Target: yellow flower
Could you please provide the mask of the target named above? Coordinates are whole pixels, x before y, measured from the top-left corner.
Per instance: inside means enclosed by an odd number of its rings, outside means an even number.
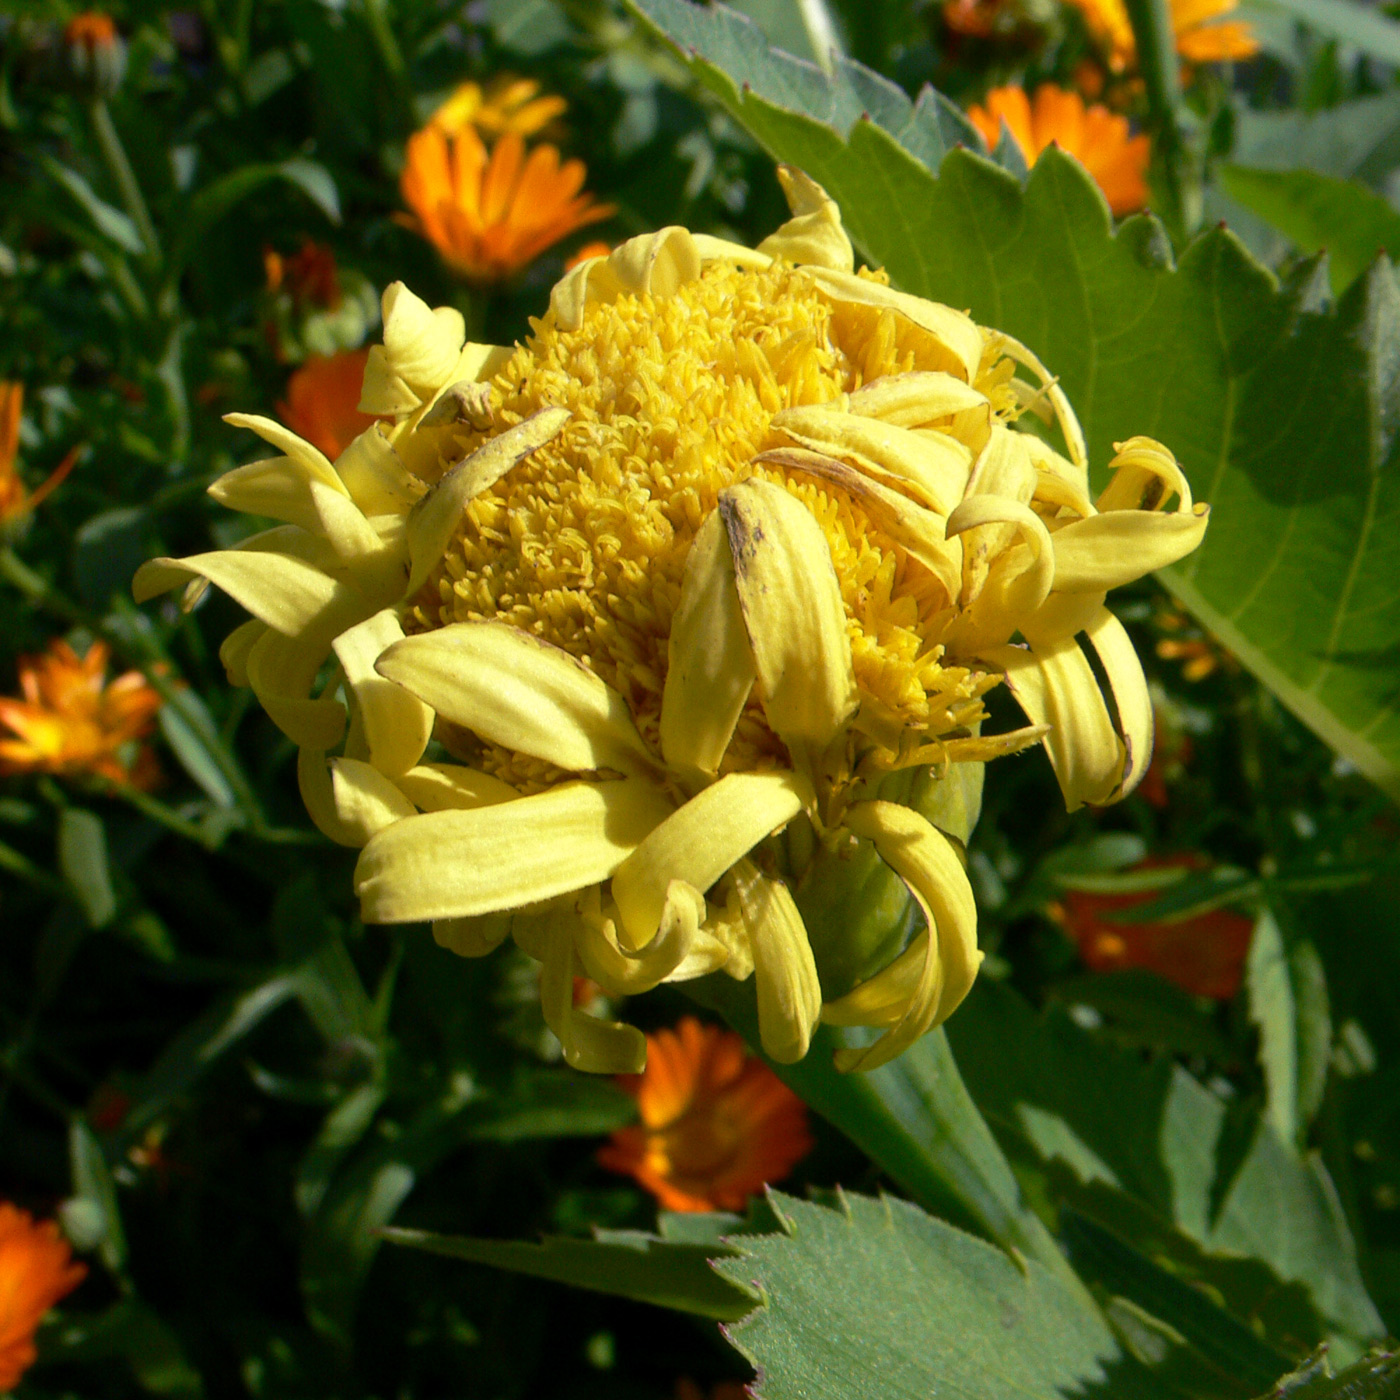
[[[462,83],[433,114],[430,123],[451,136],[468,127],[472,128],[491,140],[510,133],[524,138],[536,135],[568,109],[566,100],[556,95],[539,96],[540,84],[532,79],[503,74],[492,80],[485,89],[471,81]]]
[[[469,280],[480,282],[502,281],[527,265],[544,250],[577,229],[611,215],[613,206],[595,204],[590,195],[580,193],[587,173],[582,161],[570,160],[561,164],[557,148],[545,143],[527,152],[521,136],[508,131],[489,152],[474,128],[467,126],[450,135],[432,124],[409,138],[400,190],[414,217],[403,216],[403,222],[433,244],[447,263]]]
[[[438,941],[464,955],[486,954],[509,936],[541,963],[542,1011],[574,1066],[635,1073],[646,1055],[640,1031],[589,1016],[572,997],[580,973],[615,998],[718,971],[755,979],[762,1045],[778,1061],[802,1057],[818,1018],[885,1031],[870,1047],[840,1052],[842,1068],[880,1065],[954,1010],[977,974],[976,907],[956,846],[919,813],[890,799],[898,769],[980,761],[1043,740],[1069,805],[1114,801],[1138,782],[1150,756],[1152,712],[1139,662],[1104,593],[1194,549],[1207,524],[1170,452],[1144,438],[1124,443],[1105,493],[1091,501],[1083,437],[1062,390],[1024,346],[952,309],[893,290],[881,273],[858,272],[835,206],[805,175],[783,171],[794,218],[754,250],[674,227],[631,240],[565,275],[529,342],[512,349],[463,344],[463,319],[394,285],[384,296],[385,345],[371,351],[361,409],[394,420],[367,430],[334,464],[274,422],[237,416],[285,454],[229,473],[210,489],[225,505],[288,522],[231,550],[147,563],[135,580],[139,600],[189,580],[188,600],[214,582],[255,614],[224,643],[223,661],[299,747],[302,794],[322,831],[362,851],[355,879],[368,922],[432,921]],[[911,889],[925,926],[886,968],[826,1002],[793,891],[816,847],[839,851],[868,842]],[[980,737],[983,694],[1004,678],[1031,721],[1011,735]],[[1062,436],[1065,456],[1017,423],[1029,413]],[[1083,635],[1112,687],[1111,709],[1077,638]],[[331,651],[339,669],[318,695],[315,677]],[[454,761],[426,757],[434,734]]]
[[[0,1201],[0,1393],[9,1394],[38,1356],[33,1337],[46,1313],[85,1279],[87,1266],[72,1261],[70,1248],[53,1221],[36,1222],[30,1214],[7,1201]]]
[[[75,447],[40,486],[32,492],[28,491],[18,473],[17,460],[23,401],[23,385],[11,382],[0,382],[0,530],[27,517],[66,477],[76,462],[81,449]]]
[[[1121,216],[1142,208],[1147,201],[1146,174],[1151,153],[1147,135],[1130,136],[1128,120],[1100,105],[1087,106],[1078,94],[1047,83],[1037,87],[1033,103],[1021,87],[996,88],[987,94],[985,106],[973,105],[967,113],[992,150],[999,144],[1003,120],[1028,164],[1033,164],[1043,150],[1052,144],[1080,160],[1102,189],[1114,214]]]
[[[0,723],[16,737],[0,739],[0,773],[41,772],[65,775],[90,773],[141,788],[150,787],[158,776],[154,756],[147,745],[134,746],[151,731],[162,699],[138,671],[128,672],[107,683],[106,676],[109,651],[104,643],[94,642],[82,659],[63,640],[54,640],[44,656],[20,658],[19,675],[23,701],[0,696]]]
[[[1236,9],[1238,0],[1169,0],[1177,52],[1184,61],[1200,63],[1248,58],[1258,51],[1258,44],[1247,22],[1220,18]],[[1109,51],[1109,66],[1118,73],[1135,67],[1137,59],[1135,41],[1124,0],[1068,0],[1083,13],[1090,32]]]

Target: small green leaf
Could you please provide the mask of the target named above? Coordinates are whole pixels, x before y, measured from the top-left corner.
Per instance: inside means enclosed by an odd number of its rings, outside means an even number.
[[[1325,250],[1329,256],[1329,273],[1334,293],[1341,294],[1383,252],[1400,253],[1400,214],[1381,196],[1355,180],[1342,179],[1308,170],[1273,171],[1226,164],[1218,169],[1218,178],[1229,195],[1293,241],[1305,254]]]
[[[381,1232],[390,1242],[638,1301],[652,1303],[716,1320],[732,1322],[752,1311],[760,1297],[742,1279],[727,1280],[711,1268],[712,1257],[736,1253],[731,1244],[676,1242],[638,1231],[599,1231],[593,1240],[550,1237],[537,1244],[511,1241],[479,1240],[397,1228]]]
[[[133,221],[126,215],[99,197],[81,175],[44,154],[40,160],[46,172],[76,203],[98,233],[126,253],[139,256],[146,252],[144,243]]]
[[[222,771],[210,754],[207,744],[201,740],[199,732],[178,709],[165,704],[158,712],[158,722],[162,735],[187,775],[199,786],[217,807],[231,809],[236,806],[236,798]],[[196,705],[203,709],[203,702],[196,693],[190,692],[185,699],[186,708]]]
[[[95,929],[105,926],[115,915],[117,903],[110,876],[105,829],[101,820],[96,814],[80,808],[68,807],[60,815],[57,838],[59,870],[79,904],[90,927]]]
[[[78,1118],[70,1124],[69,1139],[70,1165],[76,1199],[86,1203],[85,1222],[96,1236],[95,1243],[103,1263],[115,1274],[120,1274],[126,1262],[126,1247],[114,1181],[102,1148],[89,1128]],[[100,1216],[100,1232],[96,1227]]]

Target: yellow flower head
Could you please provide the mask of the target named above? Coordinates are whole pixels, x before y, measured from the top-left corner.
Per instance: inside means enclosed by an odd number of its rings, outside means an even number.
[[[559,150],[546,143],[528,150],[519,134],[507,131],[489,152],[475,128],[467,124],[452,133],[432,124],[408,138],[400,190],[413,215],[401,221],[432,243],[444,260],[467,280],[485,283],[503,280],[525,267],[540,253],[579,228],[612,215],[613,206],[597,204],[582,190],[587,170],[579,160],[560,161]]]
[[[537,135],[568,109],[566,100],[556,95],[540,95],[540,84],[535,80],[502,73],[484,87],[472,81],[462,83],[432,115],[431,124],[452,136],[466,127],[472,127],[484,137],[493,140],[508,133],[523,137]]]
[[[135,580],[139,599],[189,580],[189,600],[213,581],[255,614],[224,643],[224,663],[300,746],[302,794],[322,831],[362,851],[355,880],[369,922],[432,920],[437,940],[463,954],[485,954],[509,936],[540,962],[543,1010],[572,1064],[599,1071],[637,1071],[646,1055],[642,1034],[576,1008],[572,980],[583,973],[614,997],[714,972],[755,978],[762,1044],[776,1060],[801,1058],[818,1019],[885,1030],[872,1046],[840,1052],[843,1068],[880,1065],[957,1007],[979,966],[973,897],[956,846],[918,812],[890,798],[894,770],[979,761],[1044,740],[1069,805],[1114,801],[1138,782],[1151,753],[1151,705],[1127,634],[1103,605],[1106,590],[1190,552],[1207,524],[1169,451],[1141,437],[1122,445],[1108,490],[1090,499],[1083,436],[1061,389],[1026,348],[955,310],[893,290],[882,273],[858,272],[835,206],[808,178],[783,172],[794,218],[755,250],[669,227],[569,271],[528,342],[513,349],[463,344],[462,317],[391,286],[384,299],[385,344],[371,351],[361,409],[385,417],[332,462],[274,422],[235,416],[286,454],[230,472],[210,490],[227,505],[288,522],[231,550],[147,564]],[[867,842],[908,885],[926,925],[893,961],[843,995],[826,999],[793,891],[813,850],[843,851]],[[982,695],[1004,679],[1031,722],[1011,735],[981,737]],[[1112,689],[1112,709],[1077,638],[1085,635]],[[332,651],[339,668],[317,695],[316,675]]]

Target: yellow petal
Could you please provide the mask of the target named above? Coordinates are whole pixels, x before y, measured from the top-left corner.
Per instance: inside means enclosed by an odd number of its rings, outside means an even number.
[[[1019,628],[1026,641],[1037,647],[1044,647],[1058,641],[1074,637],[1091,625],[1103,607],[1105,597],[1104,593],[1065,593],[1055,590],[1034,613],[1021,619]]]
[[[397,615],[392,609],[385,609],[340,634],[332,645],[356,701],[370,763],[382,773],[397,778],[418,763],[431,736],[434,718],[432,709],[402,687],[376,673],[375,663],[389,646],[405,637]]]
[[[227,508],[284,521],[325,537],[341,558],[349,560],[378,551],[382,543],[334,471],[330,471],[330,482],[295,459],[287,457],[254,463],[230,471],[209,486],[208,493]]]
[[[799,763],[813,763],[855,712],[859,703],[840,587],[823,531],[804,505],[780,486],[754,478],[721,491],[719,505],[734,562],[736,585],[753,656],[765,717]]]
[[[454,809],[466,810],[495,805],[520,798],[519,792],[497,778],[463,765],[431,763],[418,765],[396,779],[397,786],[417,807],[426,812]]]
[[[734,871],[734,881],[752,948],[761,1043],[766,1054],[778,1063],[794,1063],[804,1058],[822,1011],[822,994],[815,963],[802,918],[785,883],[762,875],[750,860],[742,860]]]
[[[715,775],[753,685],[755,670],[735,584],[734,566],[722,518],[716,510],[701,525],[686,557],[679,601],[668,640],[668,669],[663,691],[660,725],[661,752],[672,769]]]
[[[587,1072],[606,1074],[637,1073],[645,1066],[647,1041],[639,1030],[621,1023],[603,1021],[577,1009],[573,1000],[573,981],[578,966],[569,919],[577,916],[561,915],[553,920],[546,940],[540,978],[541,1008],[546,1022],[559,1040],[567,1063],[572,1067]]]
[[[449,721],[466,727],[484,739],[578,773],[610,768],[622,772],[648,771],[655,766],[622,698],[584,665],[564,651],[504,622],[456,623],[394,643],[376,663],[379,674],[399,684]]]
[[[405,513],[423,493],[424,484],[408,472],[380,424],[375,424],[356,437],[337,459],[336,470],[351,497],[367,517]]]
[[[1115,474],[1097,502],[1099,511],[1138,510],[1155,511],[1174,496],[1179,499],[1179,512],[1190,512],[1193,504],[1189,484],[1172,453],[1160,443],[1141,435],[1116,446],[1116,454],[1108,469]]]
[[[330,647],[316,636],[292,638],[269,629],[249,650],[245,662],[248,681],[263,708],[276,725],[299,746],[325,751],[337,745],[345,732],[346,710],[337,698],[311,699],[310,691]]]
[[[848,273],[820,268],[811,268],[806,271],[832,301],[892,310],[922,330],[949,360],[945,367],[970,383],[976,376],[983,352],[983,334],[970,317],[949,307],[897,291],[880,283]]]
[[[1052,727],[1044,743],[1068,810],[1109,801],[1122,781],[1126,755],[1088,661],[1072,636],[1046,645],[1034,645],[1029,651],[1012,645],[987,650],[981,658],[1004,672],[1006,686],[1033,725],[1048,724]]]
[[[947,533],[954,538],[975,531],[979,540],[985,540],[990,527],[1005,526],[1019,533],[1022,544],[1002,549],[991,562],[983,585],[964,613],[947,632],[947,643],[951,652],[975,651],[1007,642],[1025,618],[1035,613],[1048,598],[1054,577],[1056,559],[1050,535],[1040,517],[1028,507],[996,495],[976,495],[962,502],[947,519]]]
[[[1029,435],[995,424],[987,445],[977,459],[966,487],[966,496],[993,495],[1024,505],[1032,499],[1038,480],[1028,447]]]
[[[431,927],[435,942],[460,956],[469,957],[485,956],[496,949],[510,933],[511,917],[508,913],[467,918],[434,920]]]
[[[889,1061],[955,1010],[972,986],[983,957],[976,944],[976,906],[967,876],[952,843],[919,813],[896,803],[872,800],[850,807],[845,821],[854,834],[872,839],[879,854],[904,881],[923,912],[927,928],[887,968],[823,1010],[823,1018],[834,1024],[888,1025],[886,1034],[868,1048],[838,1051],[837,1068],[869,1070]]]
[[[1209,506],[1197,503],[1190,512],[1159,513],[1132,509],[1112,510],[1068,523],[1054,532],[1055,586],[1058,592],[1105,592],[1180,560],[1199,546],[1208,524]]]
[[[802,785],[793,773],[776,771],[762,774],[732,773],[700,792],[655,827],[613,874],[612,894],[620,912],[623,939],[634,949],[646,946],[656,934],[671,881],[682,880],[704,893],[753,847],[792,818],[802,808]]]
[[[328,481],[336,475],[329,460],[321,451],[281,424],[264,416],[241,413],[231,413],[223,416],[223,421],[231,426],[250,430],[307,470],[309,474]]]
[[[1087,470],[1088,456],[1082,429],[1072,407],[1057,380],[1042,363],[1025,345],[1001,332],[995,332],[995,340],[1014,360],[1033,371],[1039,377],[1060,425],[1072,463]]]
[[[1094,514],[1095,508],[1089,497],[1087,470],[1076,466],[1031,433],[1024,433],[1023,438],[1025,447],[1037,474],[1034,500],[1069,509],[1081,517]]]
[[[758,245],[758,252],[799,265],[818,266],[849,274],[854,270],[854,254],[850,241],[843,228],[838,207],[822,187],[795,167],[779,165],[777,174],[794,216]]]
[[[959,540],[946,540],[944,519],[904,496],[834,459],[802,448],[796,449],[775,449],[759,454],[754,461],[804,473],[835,485],[860,505],[873,521],[942,583],[950,601],[958,596],[962,579],[962,548]]]
[[[417,408],[455,377],[465,338],[465,323],[460,313],[450,307],[431,309],[399,281],[386,288],[382,297],[384,344],[371,348],[359,408],[363,413],[393,417]]]
[[[703,894],[681,878],[669,883],[655,936],[639,951],[624,947],[617,934],[615,921],[598,914],[592,918],[585,910],[577,937],[577,951],[586,973],[614,996],[630,995],[650,990],[673,975],[690,954],[707,913]]]
[[[366,922],[389,923],[468,916],[515,908],[582,889],[607,878],[665,816],[670,806],[649,781],[627,779],[600,783],[569,783],[539,794],[475,810],[444,810],[411,817],[384,830],[365,847],[356,868],[356,887]]]
[[[970,450],[954,438],[934,431],[916,432],[879,420],[819,405],[785,410],[775,415],[771,425],[807,448],[852,462],[863,470],[908,487],[918,500],[945,517],[963,497],[974,462]]]
[[[225,639],[220,648],[219,655],[231,685],[244,686],[248,685],[247,668],[247,656],[252,647],[268,630],[266,624],[256,619],[250,619],[233,630]]]
[[[447,546],[460,527],[466,504],[482,491],[488,489],[526,457],[555,438],[572,417],[567,409],[546,407],[488,442],[439,480],[413,508],[409,516],[407,534],[411,571],[406,591],[409,596],[417,592],[440,561]]]
[[[331,775],[333,799],[342,830],[354,837],[352,844],[362,847],[378,832],[397,822],[416,815],[413,805],[392,781],[372,765],[347,758],[338,758],[331,761]]]
[[[940,371],[912,371],[878,378],[851,394],[849,400],[850,412],[905,428],[920,428],[954,414],[990,407],[986,396],[956,376]]]
[[[348,596],[349,590],[314,565],[297,558],[273,553],[227,550],[194,555],[183,559],[157,558],[142,565],[133,581],[133,595],[141,603],[186,581],[191,576],[200,576],[223,590],[257,618],[286,635],[293,635],[315,624]]]
[[[567,331],[579,328],[588,304],[613,302],[624,293],[648,294],[663,299],[674,295],[681,286],[700,278],[702,256],[690,231],[674,225],[651,233],[637,236],[621,244],[606,259],[588,260],[569,271],[551,292],[550,311],[558,325]]]
[[[297,774],[299,791],[306,809],[317,829],[330,840],[348,847],[361,848],[365,843],[358,832],[348,829],[341,820],[335,797],[327,756],[324,750],[303,747],[298,751]]]
[[[1119,620],[1105,608],[1101,608],[1097,616],[1084,630],[1097,653],[1112,690],[1119,732],[1125,750],[1122,776],[1107,800],[1115,803],[1132,791],[1142,779],[1151,761],[1154,738],[1154,712],[1142,666],[1131,640]]]

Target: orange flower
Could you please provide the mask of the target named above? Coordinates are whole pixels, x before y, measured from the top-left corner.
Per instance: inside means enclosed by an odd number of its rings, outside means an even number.
[[[81,449],[75,447],[42,484],[30,494],[19,477],[16,465],[23,400],[23,385],[0,381],[0,527],[25,517],[62,482],[74,465]]]
[[[400,216],[401,221],[432,243],[447,263],[469,280],[483,283],[504,280],[527,265],[537,255],[578,228],[611,215],[613,206],[593,204],[592,195],[580,194],[587,170],[578,159],[561,163],[557,148],[543,143],[527,153],[520,135],[507,131],[489,154],[476,130],[468,125],[452,136],[432,124],[409,138],[400,190],[414,217]]]
[[[277,404],[277,412],[286,426],[319,449],[334,461],[349,444],[375,421],[372,416],[361,413],[358,408],[368,353],[367,348],[328,356],[312,355],[289,377],[286,400]]]
[[[580,264],[593,258],[606,257],[612,252],[612,245],[602,240],[587,242],[567,259],[564,265],[564,271],[569,271]]]
[[[475,82],[464,82],[432,115],[431,124],[452,136],[469,126],[489,140],[510,133],[523,137],[535,135],[568,109],[566,100],[556,95],[537,96],[541,86],[536,80],[503,74],[492,80],[484,90]]]
[[[1149,970],[1195,995],[1228,1001],[1239,987],[1251,939],[1253,920],[1227,909],[1214,909],[1175,921],[1144,923],[1114,923],[1110,915],[1156,899],[1161,890],[1150,889],[1108,894],[1071,889],[1051,912],[1075,941],[1085,963],[1095,972],[1135,967]],[[1204,862],[1192,854],[1144,861],[1136,870],[1173,867],[1200,868]]]
[[[1122,215],[1141,208],[1148,198],[1145,178],[1150,152],[1147,136],[1130,137],[1127,119],[1100,105],[1086,106],[1079,94],[1044,83],[1036,91],[1033,104],[1021,87],[1003,87],[988,92],[985,107],[973,105],[967,114],[993,149],[999,143],[1002,119],[1030,165],[1052,142],[1083,163],[1105,194],[1115,215]]]
[[[37,1356],[33,1337],[46,1312],[81,1283],[87,1272],[86,1266],[72,1261],[70,1248],[53,1221],[35,1222],[30,1214],[5,1201],[0,1201],[0,1394],[11,1391]]]
[[[106,684],[109,650],[105,644],[95,641],[81,660],[65,641],[55,639],[44,656],[19,658],[19,678],[24,700],[0,697],[0,723],[18,737],[0,739],[0,773],[39,772],[58,774],[90,773],[145,789],[159,777],[150,748],[142,744],[133,757],[120,751],[149,734],[162,699],[138,671],[130,671]]]
[[[1238,0],[1169,0],[1177,52],[1183,60],[1200,63],[1247,58],[1258,52],[1258,44],[1247,22],[1219,20],[1236,8]],[[1136,48],[1130,20],[1123,0],[1068,0],[1082,12],[1091,34],[1108,50],[1110,68],[1120,73],[1136,65]]]
[[[646,1069],[641,1075],[618,1076],[618,1082],[636,1098],[642,1123],[617,1131],[596,1156],[602,1166],[632,1176],[655,1196],[664,1208],[677,1211],[739,1210],[765,1182],[781,1180],[811,1147],[804,1104],[759,1060],[750,1057],[739,1035],[685,1016],[675,1029],[648,1035]]]
[[[709,1392],[707,1398],[706,1392],[696,1383],[688,1378],[682,1378],[677,1382],[674,1400],[749,1400],[751,1393],[748,1387],[739,1382],[729,1381],[718,1382]]]
[[[263,257],[267,290],[274,293],[285,288],[297,309],[308,305],[326,309],[335,309],[342,302],[337,264],[333,249],[303,235],[301,247],[296,253],[284,255],[269,246],[264,248]]]
[[[114,19],[102,12],[90,11],[79,13],[69,20],[64,30],[64,41],[71,47],[80,47],[90,53],[113,46],[117,38],[117,31]]]

